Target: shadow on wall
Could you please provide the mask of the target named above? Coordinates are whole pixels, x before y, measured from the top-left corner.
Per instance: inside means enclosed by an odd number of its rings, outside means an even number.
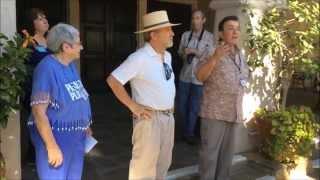
[[[244,118],[248,121],[252,118],[254,113],[258,108],[262,108],[273,109],[276,107],[276,99],[274,91],[276,87],[276,73],[274,65],[272,65],[268,59],[270,57],[266,57],[265,60],[265,66],[263,67],[258,67],[253,69],[250,74],[250,85],[248,89],[246,90],[243,101],[243,108]]]
[[[259,108],[274,109],[276,103],[274,97],[274,88],[276,87],[275,70],[272,64],[268,64],[269,60],[266,59],[264,67],[255,68],[251,71],[250,76],[250,84],[248,89],[247,89],[243,98],[243,114],[246,124],[240,126],[236,133],[236,143],[235,147],[236,153],[245,152],[250,151],[256,148],[260,141],[258,137],[254,134],[252,134],[251,129],[247,127],[246,123],[250,121],[253,116],[255,111]]]

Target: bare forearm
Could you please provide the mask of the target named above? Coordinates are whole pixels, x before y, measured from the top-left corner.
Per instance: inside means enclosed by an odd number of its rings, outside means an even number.
[[[181,47],[179,47],[178,54],[181,58],[184,58],[184,51],[183,53],[184,49]]]
[[[46,147],[49,148],[57,146],[55,139],[52,133],[52,132],[47,115],[46,115],[45,111],[39,110],[39,108],[37,107],[33,107],[32,110],[35,119],[35,123],[39,133]]]
[[[131,98],[122,84],[116,79],[111,75],[107,78],[107,82],[110,87],[115,95],[119,100],[122,103],[130,109],[130,108],[134,102]]]
[[[201,58],[204,52],[201,51],[196,49],[194,54],[196,54],[194,55],[198,58]]]
[[[214,57],[210,57],[210,59],[205,63],[199,66],[198,70],[196,74],[197,79],[202,82],[206,81],[209,76],[214,68],[216,64],[217,59]]]
[[[196,73],[196,76],[198,80],[202,82],[206,81],[210,74],[211,74],[217,63],[219,61],[224,57],[229,54],[231,49],[229,45],[220,45],[222,46],[218,46],[214,51],[214,54],[211,56],[209,58],[205,63],[201,64]]]
[[[187,55],[186,55],[185,51],[185,47],[180,47],[179,51],[178,52],[179,55],[183,61],[186,60]]]

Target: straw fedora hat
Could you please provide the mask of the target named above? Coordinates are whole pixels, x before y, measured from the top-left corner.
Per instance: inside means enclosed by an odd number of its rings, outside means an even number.
[[[169,22],[169,17],[168,19],[167,11],[163,10],[159,10],[161,11],[155,11],[147,14],[143,16],[143,29],[139,31],[135,32],[136,33],[142,33],[150,31],[161,28],[172,26],[176,26],[182,24],[180,23],[174,24]]]

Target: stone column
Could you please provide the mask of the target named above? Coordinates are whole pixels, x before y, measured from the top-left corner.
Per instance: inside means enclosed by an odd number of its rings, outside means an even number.
[[[262,16],[265,10],[274,5],[282,6],[286,5],[285,0],[212,0],[210,4],[211,9],[215,10],[215,18],[213,30],[216,39],[218,39],[218,24],[225,16],[234,15],[238,16],[240,21],[241,27],[241,38],[239,46],[245,54],[244,45],[244,41],[247,37],[246,32],[247,25],[250,20],[254,30],[257,25],[258,21]],[[260,68],[256,68],[251,74],[250,88],[247,91],[244,97],[243,106],[245,119],[248,121],[253,117],[253,113],[260,107],[274,108],[275,103],[271,97],[272,93],[272,88],[275,82],[274,67],[270,62],[270,58],[266,56],[265,61],[265,67]],[[254,140],[249,134],[248,129],[244,126],[242,126],[237,133],[236,148],[237,153],[251,150],[254,146],[253,145]],[[245,6],[250,6],[255,17],[249,18],[248,14],[244,10]]]
[[[8,180],[16,180],[21,179],[21,170],[20,137],[20,117],[19,112],[15,112],[17,113],[12,113],[10,117],[8,122],[8,126],[4,129],[0,129],[1,137],[1,150],[4,156],[6,163],[6,175]],[[16,0],[0,0],[0,31],[10,37],[16,32]]]

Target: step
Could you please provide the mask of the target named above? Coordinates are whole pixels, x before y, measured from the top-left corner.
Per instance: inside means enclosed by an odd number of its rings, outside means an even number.
[[[199,173],[199,166],[197,165],[193,165],[191,166],[184,167],[182,168],[176,169],[169,171],[167,175],[166,180],[172,180],[183,177],[194,175]],[[235,165],[241,162],[246,162],[247,160],[248,159],[244,156],[240,155],[235,155],[233,156],[232,165]]]

